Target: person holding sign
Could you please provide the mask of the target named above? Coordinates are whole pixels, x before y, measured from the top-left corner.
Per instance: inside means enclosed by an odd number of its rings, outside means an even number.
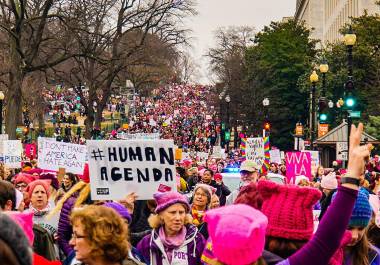
[[[312,234],[313,229],[302,230],[298,237],[304,236],[311,237],[311,240],[295,249],[296,243],[289,239],[287,244],[293,249],[293,254],[286,256],[284,261],[274,264],[283,265],[327,265],[338,249],[350,220],[352,211],[358,196],[359,184],[359,177],[364,167],[365,161],[370,155],[370,145],[360,146],[360,141],[364,126],[360,123],[358,127],[352,126],[350,140],[350,153],[348,165],[348,173],[342,180],[342,184],[338,189],[335,199],[328,209],[315,234]],[[205,218],[210,227],[210,238],[212,246],[208,244],[204,252],[205,259],[201,258],[207,264],[228,264],[241,265],[252,264],[256,265],[263,264],[262,255],[265,243],[265,236],[268,232],[277,233],[277,238],[281,233],[284,238],[288,237],[285,227],[274,226],[276,220],[270,215],[265,216],[262,212],[275,211],[267,207],[264,200],[263,209],[267,209],[261,212],[245,209],[240,205],[236,205],[209,211]],[[259,186],[260,193],[265,192],[266,197],[271,194],[270,188],[261,191]],[[278,211],[286,209],[284,204],[281,208],[281,201],[278,205]],[[271,197],[270,202],[275,204],[275,198]],[[294,236],[298,231],[291,227]],[[312,214],[310,213],[308,222],[312,221]],[[342,264],[344,260],[341,260],[334,264]],[[285,192],[285,188],[275,187]],[[247,225],[241,225],[250,220]],[[363,259],[360,264],[364,264]]]
[[[164,193],[158,193],[154,194],[154,198],[157,202],[157,206],[155,210],[155,214],[149,218],[149,223],[153,229],[151,234],[143,238],[139,243],[137,248],[149,264],[166,265],[174,264],[181,265],[192,265],[201,264],[200,258],[205,245],[205,240],[194,225],[191,224],[190,207],[186,197],[176,192],[166,192]]]

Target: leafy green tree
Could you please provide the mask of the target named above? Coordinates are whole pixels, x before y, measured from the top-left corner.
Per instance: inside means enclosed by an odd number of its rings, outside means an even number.
[[[246,51],[247,81],[250,86],[250,94],[261,99],[268,97],[270,102],[268,117],[272,124],[271,133],[271,141],[273,145],[287,150],[292,148],[292,133],[298,121],[305,121],[308,114],[308,99],[309,93],[301,89],[298,81],[300,77],[311,70],[312,64],[317,51],[315,47],[316,41],[310,39],[310,32],[304,25],[293,20],[285,22],[273,22],[256,35],[253,46]],[[259,120],[264,120],[264,115],[260,115],[255,118]]]
[[[368,134],[378,139],[380,139],[380,116],[369,116],[369,119],[367,123],[366,124],[365,129]]]

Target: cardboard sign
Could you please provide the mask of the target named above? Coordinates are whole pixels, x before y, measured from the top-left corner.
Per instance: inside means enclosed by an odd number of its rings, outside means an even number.
[[[268,151],[270,152],[270,162],[273,163],[281,164],[282,160],[281,162],[281,154],[279,149],[274,149],[276,150],[272,150]]]
[[[60,142],[55,141],[48,138],[39,138],[38,140],[42,142],[39,144],[42,149],[42,151],[38,158],[38,164],[40,168],[47,170],[52,170],[57,171],[61,168],[64,168],[68,172],[76,174],[83,174],[84,166],[86,161],[87,151],[86,146],[82,145]]]
[[[4,164],[10,168],[21,168],[22,156],[22,150],[23,152],[22,144],[20,140],[7,140],[1,142],[2,148],[2,159],[1,159],[4,163]]]
[[[263,138],[259,137],[260,138],[247,138],[246,143],[246,160],[249,160],[254,161],[261,167],[264,163],[265,156],[264,147],[264,142]]]
[[[176,190],[176,182],[175,178],[176,174],[175,165],[175,150],[173,140],[135,140],[123,141],[91,140],[87,142],[89,162],[91,193],[92,199],[99,200],[114,200],[123,199],[128,193],[135,192],[140,200],[152,199],[155,192],[165,189]]]
[[[312,178],[311,165],[312,161],[311,156],[311,154],[307,152],[287,152],[286,155],[286,176],[288,180],[288,184],[289,183],[295,184],[295,177],[298,176],[303,175],[309,178],[310,179]]]
[[[25,147],[25,156],[29,158],[29,159],[33,159],[37,157],[37,148],[36,144],[26,144]]]

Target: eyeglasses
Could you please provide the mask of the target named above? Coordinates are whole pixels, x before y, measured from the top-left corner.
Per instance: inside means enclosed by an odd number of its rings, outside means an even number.
[[[76,235],[74,232],[72,235],[72,239],[74,240],[86,238],[88,237],[84,236]]]
[[[19,190],[22,189],[22,190],[26,188],[28,186],[25,184],[17,184],[16,183],[15,188]]]

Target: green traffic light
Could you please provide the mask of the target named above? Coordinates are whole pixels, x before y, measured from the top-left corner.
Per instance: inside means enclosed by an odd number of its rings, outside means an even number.
[[[354,98],[347,98],[346,101],[346,106],[349,107],[353,107],[355,104],[356,103]]]
[[[226,141],[230,140],[230,132],[225,132],[225,140],[228,140]]]
[[[321,114],[320,115],[320,121],[326,121],[328,117],[327,118],[327,114],[323,113]]]

